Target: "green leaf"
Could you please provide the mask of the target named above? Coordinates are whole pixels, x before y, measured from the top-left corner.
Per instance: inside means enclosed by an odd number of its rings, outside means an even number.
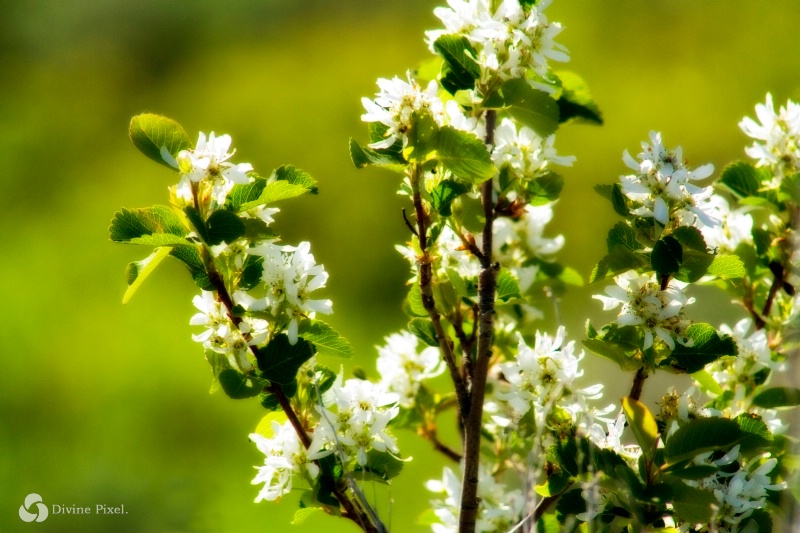
[[[209,217],[206,223],[207,227],[207,243],[213,246],[223,242],[230,243],[245,235],[245,224],[237,215],[230,211],[220,209],[212,213]]]
[[[557,101],[559,109],[560,121],[562,123],[572,120],[580,122],[598,125],[602,125],[603,121],[602,114],[592,98],[587,85],[583,79],[575,73],[568,71],[560,71],[556,73],[561,83],[562,89],[561,93]]]
[[[445,179],[435,186],[431,192],[431,205],[440,215],[446,217],[452,215],[451,206],[452,202],[459,196],[469,191],[471,189],[464,184],[451,179]]]
[[[628,423],[633,431],[635,437],[640,446],[647,461],[651,463],[655,453],[657,444],[659,439],[659,433],[656,420],[644,404],[630,397],[623,397],[622,402],[622,407]]]
[[[729,336],[724,334],[720,335],[711,325],[703,323],[697,323],[692,325],[687,329],[686,336],[693,341],[692,346],[687,347],[680,344],[676,345],[672,353],[672,357],[679,367],[683,369],[688,373],[694,373],[702,370],[705,365],[724,356],[733,356],[739,354],[735,341]]]
[[[696,465],[689,463],[690,466],[683,468],[670,469],[669,473],[674,476],[686,480],[699,480],[704,479],[716,473],[719,469],[715,466],[706,464]]]
[[[226,395],[233,399],[243,399],[253,397],[259,395],[264,387],[264,383],[260,380],[254,377],[246,376],[240,372],[231,368],[227,368],[220,373],[218,377],[221,386]]]
[[[742,432],[738,423],[730,419],[714,417],[715,418],[698,418],[690,421],[678,429],[665,443],[664,451],[666,462],[670,464],[675,464],[692,459],[699,454],[717,450],[728,450],[742,438]]]
[[[196,284],[203,290],[215,290],[214,286],[211,282],[209,278],[203,262],[196,246],[181,246],[172,248],[170,255],[183,262],[189,270]]]
[[[155,234],[165,233],[181,237],[186,236],[188,232],[178,216],[167,206],[154,206],[149,208],[135,209],[124,208],[115,214],[109,228],[109,235],[111,240],[117,242],[130,242],[134,239]]]
[[[688,486],[682,482],[671,483],[673,490],[673,497],[672,502],[675,513],[684,521],[690,523],[708,523],[714,515],[715,510],[718,505],[716,498],[712,493],[704,490]]]
[[[347,339],[342,336],[335,330],[325,322],[318,320],[303,320],[300,324],[298,330],[298,335],[307,341],[313,344],[318,355],[343,359],[349,359],[353,357],[354,353],[354,349]]]
[[[680,243],[684,249],[688,249],[706,253],[708,249],[704,238],[701,232],[696,228],[692,226],[681,226],[674,230],[670,235]]]
[[[720,177],[719,182],[725,185],[728,189],[741,198],[752,196],[758,196],[758,190],[760,187],[760,178],[759,171],[752,165],[742,161],[729,164],[723,170]]]
[[[298,509],[295,513],[291,522],[291,525],[295,526],[298,525],[302,525],[309,517],[322,511],[322,507],[310,506],[312,507],[305,507]]]
[[[738,256],[734,255],[716,255],[706,271],[710,274],[723,279],[738,279],[744,277],[746,273],[744,264]]]
[[[645,265],[646,261],[645,257],[634,252],[625,246],[617,245],[603,258],[593,270],[590,276],[590,283],[620,274],[629,270],[635,270]]]
[[[800,389],[785,387],[773,387],[764,390],[755,396],[752,403],[755,406],[767,409],[771,409],[783,407],[795,407],[800,405]]]
[[[261,205],[268,205],[278,201],[298,197],[310,191],[304,185],[291,183],[287,181],[282,180],[272,182],[267,184],[262,191],[258,199],[250,202],[245,203],[240,206],[240,211],[245,211]]]
[[[621,187],[617,182],[612,187],[611,194],[612,207],[617,214],[626,218],[630,213],[627,204],[627,198],[622,191]]]
[[[442,85],[449,93],[454,94],[459,90],[473,89],[475,82],[480,76],[480,67],[474,59],[477,54],[466,37],[459,35],[441,35],[433,44],[434,50],[444,59]]]
[[[451,268],[446,268],[446,273],[448,280],[453,286],[458,295],[462,297],[469,297],[471,294],[470,289],[467,283],[455,269]]]
[[[641,249],[644,247],[636,240],[636,231],[624,222],[619,222],[609,231],[606,242],[609,252],[616,246],[623,246],[633,251]]]
[[[151,159],[174,170],[178,169],[176,159],[180,151],[192,148],[191,142],[185,130],[175,121],[160,115],[146,113],[135,116],[131,119],[129,130],[130,137],[134,145],[145,155]]]
[[[670,236],[666,236],[656,242],[651,253],[651,266],[659,276],[665,276],[678,272],[683,258],[683,252],[682,247],[678,240]]]
[[[154,250],[152,254],[143,260],[138,262],[133,262],[129,264],[126,271],[127,277],[128,287],[123,297],[122,302],[124,304],[128,302],[144,281],[170,253],[171,249],[168,247],[159,247]]]
[[[709,372],[705,370],[700,370],[691,374],[691,377],[698,383],[703,391],[707,391],[716,396],[723,394],[723,390],[721,387]]]
[[[298,185],[304,187],[308,193],[314,194],[318,194],[318,188],[317,181],[306,172],[291,165],[282,165],[273,172],[273,177],[275,181],[285,181],[293,185]]]
[[[241,212],[241,205],[257,200],[268,183],[266,179],[259,177],[255,177],[250,183],[244,184],[236,184],[227,195],[224,208],[234,212]]]
[[[640,363],[627,354],[624,348],[618,344],[606,341],[598,338],[588,339],[582,341],[584,347],[596,354],[609,359],[617,364],[624,372],[636,370],[642,365]]]
[[[429,159],[430,154],[436,150],[439,128],[429,111],[416,111],[412,113],[409,130],[406,134],[406,144],[403,152],[403,156],[408,162],[422,163]]]
[[[508,269],[501,269],[501,270],[497,278],[497,291],[496,298],[501,301],[507,302],[513,299],[521,298],[521,293],[519,283],[513,274]]]
[[[559,123],[559,108],[557,102],[546,93],[535,89],[524,79],[511,79],[504,83],[501,90],[505,107],[510,115],[535,132],[542,138],[546,138],[557,130]]]
[[[358,142],[351,138],[349,142],[349,148],[351,160],[356,168],[362,168],[369,166],[385,167],[396,172],[403,172],[407,164],[402,155],[386,150],[377,150],[367,147],[362,147]]]
[[[437,337],[435,329],[431,320],[424,318],[414,318],[409,322],[408,327],[409,331],[429,346],[439,347],[439,343]]]
[[[545,175],[534,179],[528,182],[526,186],[531,205],[543,205],[549,203],[558,199],[563,189],[564,183],[563,177],[553,172],[549,172]]]
[[[472,184],[478,184],[493,177],[495,170],[490,154],[484,142],[473,134],[444,125],[438,132],[435,143],[438,161],[457,178]]]
[[[768,427],[764,422],[761,416],[750,413],[743,413],[735,418],[743,433],[743,437],[739,443],[741,447],[741,452],[746,453],[769,448],[772,444],[773,440],[773,436]]]
[[[704,252],[699,252],[688,249],[683,251],[683,255],[679,270],[674,275],[675,279],[685,282],[692,283],[697,281],[707,274],[709,268],[713,263],[715,256]]]
[[[150,235],[145,235],[141,237],[137,237],[129,240],[128,244],[145,245],[156,247],[191,246],[195,246],[185,238],[168,233],[157,233]]]
[[[197,209],[191,206],[186,206],[183,210],[192,227],[197,234],[204,242],[208,243],[208,230],[204,219]]]
[[[408,310],[411,312],[412,316],[425,317],[429,317],[428,313],[423,304],[420,288],[418,284],[414,283],[411,287],[407,296]]]
[[[300,367],[314,355],[314,349],[311,343],[302,338],[298,339],[297,343],[292,346],[286,334],[280,334],[275,337],[264,347],[259,349],[257,354],[258,366],[264,378],[285,385],[293,382]]]
[[[749,517],[741,522],[745,525],[739,529],[739,533],[772,533],[774,530],[772,515],[766,509],[755,509]]]
[[[240,219],[245,226],[244,237],[252,243],[268,239],[273,239],[278,237],[277,233],[262,220],[257,218],[246,218],[244,219]]]
[[[461,222],[465,228],[473,234],[477,234],[481,232],[485,224],[485,218],[482,204],[480,199],[476,198],[472,198],[468,195],[461,196],[461,210],[460,214]]]
[[[404,462],[387,452],[383,452],[373,449],[367,452],[367,463],[362,467],[356,467],[355,472],[365,471],[376,475],[379,479],[387,481],[395,477],[400,474],[404,466]]]

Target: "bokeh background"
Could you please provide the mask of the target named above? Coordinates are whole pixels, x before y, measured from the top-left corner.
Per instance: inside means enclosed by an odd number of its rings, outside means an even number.
[[[164,203],[174,175],[140,155],[126,137],[130,116],[145,111],[162,113],[181,122],[193,138],[199,130],[233,134],[238,160],[250,162],[263,174],[286,162],[306,170],[319,180],[320,194],[284,204],[277,226],[288,242],[311,240],[315,255],[331,274],[327,295],[336,303],[330,322],[353,342],[359,355],[345,370],[360,366],[374,375],[374,345],[407,322],[400,310],[407,267],[392,246],[406,239],[395,175],[377,170],[355,171],[348,158],[347,138],[366,139],[359,98],[375,93],[375,78],[399,75],[428,57],[422,31],[436,26],[433,1],[303,0],[178,1],[172,0],[0,0],[0,296],[0,531],[204,532],[353,530],[342,522],[319,515],[301,527],[288,526],[297,501],[253,504],[257,488],[249,484],[260,455],[247,438],[264,413],[256,403],[207,394],[211,375],[188,325],[195,287],[178,263],[163,265],[128,305],[122,305],[125,265],[146,255],[146,250],[110,243],[106,228],[116,209]],[[667,145],[682,144],[691,164],[713,163],[719,168],[742,156],[746,139],[736,125],[771,90],[777,102],[800,98],[800,11],[795,0],[747,1],[743,0],[560,0],[547,10],[566,27],[560,38],[573,54],[569,67],[585,77],[605,115],[605,127],[571,126],[559,132],[558,149],[579,159],[565,172],[566,186],[550,234],[564,233],[568,244],[559,257],[586,276],[604,252],[605,233],[616,217],[610,207],[590,190],[596,182],[611,183],[625,170],[620,157],[624,147],[635,153],[651,128],[663,131]],[[420,481],[440,475],[442,461],[411,433],[399,433],[402,451],[415,457],[389,492],[378,494],[396,532],[424,530],[415,522],[430,498]],[[43,523],[23,524],[16,514],[26,494],[37,491],[48,505],[125,505],[127,516],[53,516]],[[573,338],[579,339],[586,316],[601,316],[591,287],[572,291],[561,304]],[[630,382],[611,365],[588,356],[591,378],[601,376],[608,385],[607,399],[616,402]],[[723,296],[691,311],[697,319],[735,319]],[[656,400],[655,385],[645,399]]]

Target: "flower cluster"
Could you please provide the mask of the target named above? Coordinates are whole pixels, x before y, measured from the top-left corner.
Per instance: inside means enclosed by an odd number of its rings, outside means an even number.
[[[747,155],[757,160],[757,165],[768,167],[777,173],[776,180],[771,184],[771,188],[777,188],[781,177],[797,172],[800,168],[800,104],[788,100],[786,106],[781,106],[776,114],[771,94],[767,93],[765,104],[759,104],[755,106],[756,115],[760,123],[747,116],[738,124],[744,133],[755,140],[753,144],[745,149]]]
[[[622,326],[640,326],[644,331],[645,336],[642,348],[646,350],[652,347],[656,338],[668,346],[670,350],[674,350],[676,340],[679,344],[690,346],[692,341],[685,334],[691,322],[684,314],[684,307],[694,302],[694,298],[687,298],[681,290],[683,285],[677,281],[672,281],[670,286],[663,290],[654,276],[630,271],[614,278],[617,284],[606,287],[605,291],[608,296],[596,295],[592,297],[602,302],[604,311],[614,309],[622,304],[616,323]]]
[[[399,397],[399,405],[405,407],[412,406],[422,380],[435,377],[443,373],[445,369],[444,363],[440,356],[438,348],[426,347],[420,352],[418,348],[419,339],[409,332],[405,331],[386,337],[384,346],[378,347],[377,369],[381,377],[381,383],[390,393],[396,393]]]
[[[713,165],[707,164],[692,170],[686,166],[680,146],[670,151],[663,145],[660,133],[650,131],[650,140],[652,144],[642,143],[643,151],[638,155],[639,161],[635,160],[626,149],[623,154],[623,159],[627,166],[637,173],[630,175],[620,176],[620,182],[623,192],[636,206],[631,213],[644,217],[652,217],[663,226],[675,227],[692,225],[698,220],[707,226],[717,226],[721,222],[713,217],[709,200],[714,190],[710,187],[700,187],[691,183],[709,177],[714,171]]]
[[[289,421],[282,424],[272,420],[271,427],[272,439],[257,433],[250,434],[250,438],[265,456],[264,465],[258,468],[257,476],[252,480],[252,484],[264,483],[264,487],[260,491],[255,500],[257,502],[264,500],[273,501],[290,492],[293,485],[293,476],[301,475],[313,480],[319,475],[319,467],[310,459],[306,450],[300,441],[294,428]]]
[[[548,60],[564,62],[570,60],[566,48],[553,40],[563,30],[559,23],[549,21],[543,11],[551,2],[547,0],[540,1],[535,4],[516,0],[505,0],[499,3],[488,0],[448,0],[449,8],[436,8],[433,13],[444,23],[445,29],[427,32],[427,39],[432,50],[437,39],[444,35],[457,35],[465,37],[475,49],[477,61],[482,71],[481,80],[484,84],[494,79],[502,80],[524,78],[529,70],[541,79],[546,80],[549,73]],[[547,83],[539,83],[540,88],[553,90]]]

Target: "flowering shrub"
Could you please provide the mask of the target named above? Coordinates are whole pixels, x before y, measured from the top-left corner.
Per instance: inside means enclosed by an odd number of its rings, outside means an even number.
[[[200,134],[194,149],[182,126],[162,116],[140,114],[131,121],[131,140],[145,155],[178,173],[168,206],[119,211],[111,222],[111,240],[155,247],[149,258],[128,265],[128,298],[168,255],[184,263],[200,290],[191,322],[213,372],[213,386],[234,399],[256,398],[268,412],[250,438],[265,457],[252,483],[262,485],[255,500],[277,500],[294,489],[302,492],[296,522],[319,510],[349,518],[367,532],[388,530],[364,489],[368,483],[388,483],[402,471],[405,460],[392,432],[412,428],[449,462],[440,479],[428,480],[432,509],[422,517],[436,531],[667,531],[752,532],[773,530],[772,509],[788,508],[786,491],[795,459],[778,409],[800,405],[800,390],[768,385],[773,373],[781,371],[798,340],[796,222],[800,200],[800,106],[790,101],[776,112],[770,95],[739,127],[755,141],[745,152],[756,161],[730,163],[715,180],[713,165],[687,166],[681,147],[669,148],[655,131],[635,158],[625,149],[619,180],[595,187],[622,219],[608,231],[608,250],[589,277],[610,320],[599,328],[587,321],[585,332],[543,332],[536,324],[548,299],[584,282],[578,271],[556,260],[565,240],[546,231],[564,183],[556,171],[576,159],[556,152],[556,130],[567,123],[602,124],[602,115],[578,74],[554,70],[549,61],[568,62],[568,51],[554,40],[563,28],[545,16],[548,0],[448,0],[449,7],[434,10],[445,28],[427,32],[428,47],[438,56],[438,67],[379,81],[376,97],[362,99],[369,142],[349,141],[355,167],[377,166],[398,174],[398,191],[408,199],[413,215],[404,214],[410,240],[396,249],[410,262],[407,329],[389,335],[377,353],[378,380],[352,379],[317,362],[316,354],[347,359],[353,354],[350,344],[319,317],[333,312],[332,302],[316,295],[329,279],[306,243],[283,245],[271,226],[278,202],[317,191],[316,181],[294,166],[281,166],[264,179],[248,163],[232,163],[231,137]],[[709,284],[727,292],[750,316],[731,327],[692,320],[692,285]],[[603,386],[586,379],[580,364],[588,351],[611,360],[632,377],[631,390],[618,407],[602,402]],[[640,400],[647,377],[657,372],[692,375],[688,391],[667,390],[656,409]],[[437,419],[453,415],[461,431],[462,447],[457,450],[438,439]],[[452,386],[441,390],[436,377],[446,373]]]

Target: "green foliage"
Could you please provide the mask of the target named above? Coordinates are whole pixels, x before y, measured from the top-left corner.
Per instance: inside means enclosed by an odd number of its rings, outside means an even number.
[[[400,474],[404,466],[404,462],[398,459],[389,453],[379,451],[372,449],[367,452],[367,463],[363,467],[359,465],[354,470],[357,474],[357,479],[364,479],[386,483],[393,478]],[[369,478],[363,476],[364,471],[369,474]]]
[[[409,331],[429,346],[439,347],[439,343],[437,337],[435,329],[431,320],[424,318],[414,318],[409,322],[408,327]]]
[[[678,481],[670,484],[673,490],[672,504],[676,514],[679,517],[684,521],[691,523],[706,523],[710,521],[718,504],[716,498],[711,492],[689,486],[682,482]]]
[[[422,297],[419,285],[415,283],[411,287],[406,299],[406,309],[411,316],[424,317],[428,317],[428,313],[423,304]]]
[[[204,290],[214,290],[215,288],[208,276],[204,263],[196,246],[182,246],[171,248],[170,255],[183,262],[189,270],[191,275],[197,286]]]
[[[223,207],[228,210],[235,212],[241,211],[241,205],[257,200],[268,183],[266,179],[251,173],[252,182],[245,184],[235,184],[227,196]]]
[[[735,419],[743,433],[742,438],[739,443],[741,447],[740,449],[742,453],[746,454],[753,451],[761,450],[771,447],[773,440],[773,436],[768,427],[760,415],[749,413],[742,413]]]
[[[208,244],[214,246],[223,242],[230,243],[245,235],[245,224],[237,215],[230,211],[220,209],[212,213],[206,222],[207,231],[206,238]]]
[[[743,434],[738,423],[729,419],[717,417],[710,418],[699,418],[691,420],[679,428],[665,443],[664,452],[666,462],[671,465],[676,465],[684,461],[690,460],[699,454],[717,450],[728,450],[742,438]]]
[[[276,335],[265,347],[259,349],[257,354],[258,366],[263,378],[284,385],[294,382],[299,368],[314,355],[314,346],[306,340],[301,338],[293,346],[289,341],[288,336],[284,334]]]
[[[476,53],[466,37],[458,35],[444,35],[435,40],[433,45],[434,49],[444,60],[442,67],[441,84],[447,91],[454,95],[457,91],[470,89],[474,88],[475,81],[480,77],[480,67],[475,60]]]
[[[625,396],[622,400],[622,407],[627,421],[633,432],[637,442],[640,446],[645,458],[648,463],[652,462],[656,449],[659,438],[659,433],[656,420],[644,404],[636,400]]]
[[[130,137],[134,145],[147,157],[173,170],[177,169],[176,159],[180,151],[192,148],[191,142],[185,130],[175,121],[163,116],[147,113],[135,116],[131,119],[129,130]]]
[[[402,153],[404,158],[410,162],[419,163],[423,163],[428,160],[431,154],[436,150],[439,128],[429,111],[416,111],[412,113],[411,125],[406,135],[407,141]]]
[[[723,279],[738,279],[744,277],[746,273],[745,267],[743,262],[737,255],[716,255],[708,268],[707,273]]]
[[[675,365],[689,373],[694,373],[702,370],[705,365],[725,356],[734,356],[738,354],[738,349],[733,338],[727,335],[718,333],[710,324],[697,323],[690,326],[686,332],[686,336],[693,341],[692,346],[676,345],[671,355]]]
[[[606,242],[609,253],[617,246],[623,246],[633,251],[641,249],[644,247],[637,241],[636,231],[624,222],[617,222],[615,226],[609,231]]]
[[[767,409],[771,409],[783,407],[794,407],[800,405],[800,389],[785,387],[773,387],[764,390],[757,394],[753,399],[753,405]]]
[[[508,269],[501,269],[497,277],[497,288],[496,299],[506,303],[511,300],[521,298],[521,293],[519,283],[513,274]]]
[[[258,199],[245,203],[240,206],[240,210],[246,210],[263,205],[268,205],[278,201],[297,197],[305,194],[311,192],[311,189],[303,184],[294,183],[284,180],[269,182],[262,191]]]
[[[524,125],[530,128],[543,138],[555,133],[559,125],[559,106],[547,93],[535,89],[524,79],[512,79],[505,82],[500,90],[503,108],[514,118]]]
[[[170,208],[165,206],[154,206],[149,208],[133,209],[124,208],[115,214],[109,228],[109,235],[111,240],[116,242],[136,244],[150,244],[145,238],[160,234],[167,234],[180,238],[186,236],[188,232],[178,215]],[[184,239],[178,242],[187,243]],[[152,242],[158,242],[155,238]]]
[[[549,203],[558,199],[563,189],[564,183],[563,177],[553,172],[549,172],[544,175],[531,180],[526,183],[526,189],[529,199],[530,205],[543,205]]]
[[[352,345],[341,335],[325,322],[318,320],[304,320],[299,324],[298,335],[315,346],[317,355],[342,359],[349,359],[353,357],[354,353]]]
[[[656,272],[659,277],[671,275],[678,272],[683,258],[683,252],[682,247],[678,240],[671,236],[666,236],[656,242],[650,255],[651,267]]]
[[[198,236],[203,242],[208,242],[208,229],[205,221],[199,211],[192,206],[186,206],[183,211],[187,219]]]
[[[232,368],[228,368],[221,371],[218,377],[219,382],[226,395],[233,399],[244,399],[254,397],[260,394],[265,384],[263,381],[253,376],[247,376]]]
[[[434,187],[430,194],[432,207],[442,216],[446,217],[452,215],[451,204],[456,198],[470,190],[467,185],[451,179],[447,179],[442,181]]]
[[[637,270],[646,264],[647,258],[645,255],[634,253],[631,249],[624,245],[617,245],[599,262],[593,270],[590,276],[590,283],[601,280],[620,274],[629,270]]]
[[[402,155],[384,150],[376,150],[365,146],[361,146],[358,142],[351,138],[349,141],[349,149],[351,160],[355,167],[360,169],[369,166],[383,167],[396,172],[403,172],[407,164]]]
[[[719,182],[724,185],[739,198],[744,198],[758,195],[758,191],[760,187],[760,182],[764,177],[763,172],[746,162],[741,161],[728,164],[723,170],[720,176]]]
[[[456,129],[449,126],[443,126],[438,132],[433,141],[439,162],[457,178],[471,184],[478,184],[491,178],[495,172],[495,168],[485,143],[473,134]]]
[[[127,303],[145,280],[170,253],[171,249],[168,247],[160,247],[155,249],[151,255],[141,261],[130,263],[126,270],[126,274],[128,287],[123,297],[122,304]]]
[[[557,101],[559,112],[559,121],[563,123],[573,121],[597,125],[603,125],[602,113],[592,98],[587,85],[583,79],[575,73],[570,71],[560,71],[555,73],[560,82],[561,88]]]

